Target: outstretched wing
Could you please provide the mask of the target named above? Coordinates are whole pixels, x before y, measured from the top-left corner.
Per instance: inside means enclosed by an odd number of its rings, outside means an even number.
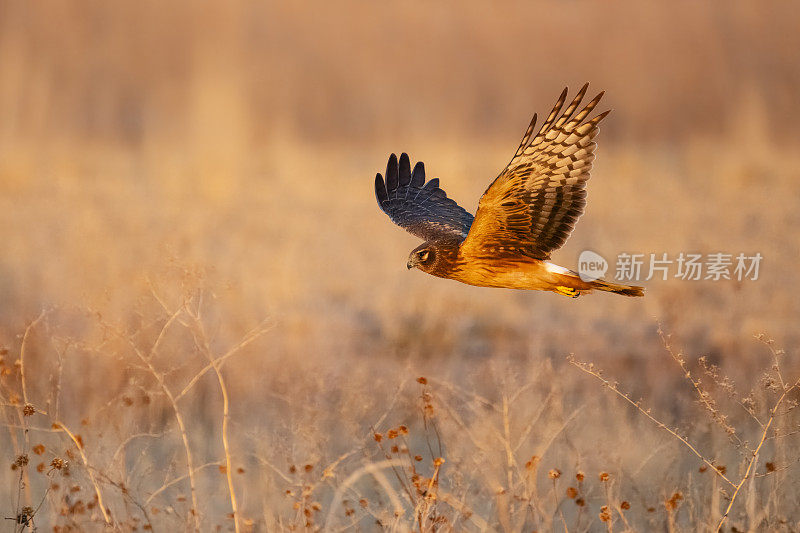
[[[381,209],[390,217],[393,222],[415,235],[426,240],[433,240],[455,237],[463,240],[467,235],[474,217],[446,195],[445,191],[439,188],[439,179],[435,178],[426,182],[423,162],[417,162],[412,173],[408,154],[402,153],[399,162],[395,154],[391,154],[387,166],[385,183],[381,174],[376,174],[375,185],[376,198]]]
[[[567,88],[563,91],[553,110],[534,137],[533,133],[537,117],[533,117],[512,160],[489,187],[481,198],[476,216],[468,237],[462,246],[474,254],[491,255],[505,251],[524,254],[537,259],[547,259],[552,251],[561,247],[571,233],[578,218],[583,214],[586,201],[585,185],[594,159],[596,144],[591,140],[598,134],[598,124],[610,111],[605,112],[589,120],[584,121],[602,98],[602,91],[573,117],[588,89],[587,83],[563,112],[561,110],[567,98]]]

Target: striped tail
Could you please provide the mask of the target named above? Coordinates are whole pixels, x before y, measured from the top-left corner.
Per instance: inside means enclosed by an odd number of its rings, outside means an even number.
[[[602,280],[596,280],[589,283],[592,289],[596,289],[601,291],[605,291],[632,297],[644,297],[644,288],[640,286],[631,286],[613,283]]]

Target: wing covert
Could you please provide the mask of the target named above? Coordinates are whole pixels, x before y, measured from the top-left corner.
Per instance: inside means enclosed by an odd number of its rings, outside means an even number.
[[[440,188],[438,177],[425,182],[425,171],[423,162],[417,162],[412,172],[408,155],[404,152],[398,160],[395,154],[391,154],[387,166],[385,179],[378,173],[375,180],[375,193],[378,204],[394,223],[415,235],[426,240],[434,240],[454,237],[463,239],[467,236],[474,217],[446,195],[445,191]]]
[[[552,251],[562,246],[572,231],[578,218],[583,214],[586,202],[586,185],[597,145],[592,141],[598,132],[598,124],[610,111],[602,113],[589,120],[585,120],[603,97],[602,91],[575,115],[588,88],[587,82],[561,114],[567,95],[567,88],[562,92],[555,106],[537,133],[533,135],[537,118],[535,114],[515,154],[507,166],[492,183],[481,198],[469,236],[463,245],[473,253],[493,254],[506,249],[538,259],[547,259]]]

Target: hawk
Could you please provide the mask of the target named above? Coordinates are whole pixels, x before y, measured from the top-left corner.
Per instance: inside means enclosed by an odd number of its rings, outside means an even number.
[[[426,181],[424,163],[417,162],[412,171],[408,154],[391,155],[387,164],[385,180],[379,172],[375,180],[375,193],[379,206],[394,223],[426,241],[411,252],[407,264],[408,269],[417,268],[426,273],[476,286],[552,291],[573,298],[596,289],[629,296],[643,296],[643,287],[617,284],[598,279],[585,281],[576,273],[549,261],[551,253],[561,247],[571,233],[586,204],[586,185],[594,156],[599,123],[610,111],[606,111],[586,120],[603,96],[603,91],[576,113],[588,89],[588,82],[563,111],[568,92],[565,88],[550,114],[535,134],[536,114],[532,119],[512,159],[482,195],[474,217],[445,194],[437,177]]]

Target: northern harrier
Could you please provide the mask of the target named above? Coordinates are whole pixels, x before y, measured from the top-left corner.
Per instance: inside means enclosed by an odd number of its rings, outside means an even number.
[[[599,94],[574,116],[588,88],[587,83],[561,114],[567,95],[567,88],[562,92],[554,108],[537,133],[533,135],[537,118],[535,114],[513,158],[482,195],[475,218],[446,195],[437,177],[426,182],[424,164],[418,161],[412,172],[408,155],[403,153],[398,161],[395,153],[389,158],[385,179],[378,173],[375,182],[376,198],[381,208],[393,222],[426,241],[411,252],[407,264],[408,269],[417,268],[431,275],[456,280],[470,285],[519,289],[546,290],[573,297],[595,289],[630,296],[643,296],[643,287],[616,284],[601,280],[583,281],[577,273],[549,262],[550,254],[564,244],[586,204],[586,185],[594,156],[599,123],[610,111],[585,120],[604,95]]]

